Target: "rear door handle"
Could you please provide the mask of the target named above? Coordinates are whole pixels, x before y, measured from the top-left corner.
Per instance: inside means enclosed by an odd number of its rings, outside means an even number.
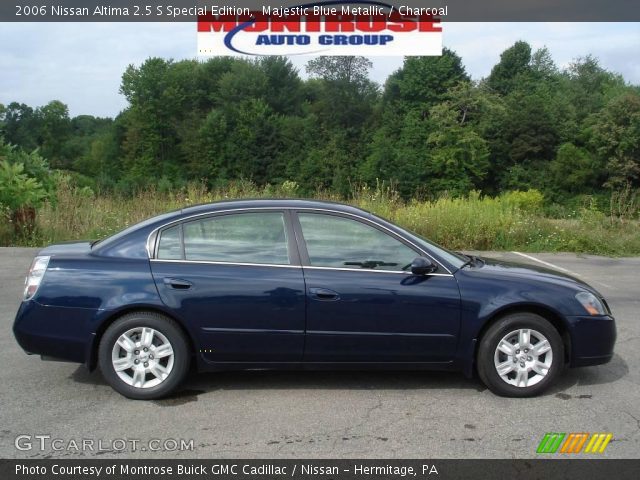
[[[309,287],[309,293],[311,297],[317,300],[324,301],[335,301],[341,299],[338,293],[330,289],[314,287]]]
[[[192,288],[192,283],[188,281],[182,279],[172,278],[164,278],[164,283],[170,288],[180,290],[186,290]]]

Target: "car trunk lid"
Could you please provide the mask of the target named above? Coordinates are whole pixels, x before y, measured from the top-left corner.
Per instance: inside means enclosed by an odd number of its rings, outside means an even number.
[[[71,242],[65,242],[48,246],[41,250],[38,254],[40,256],[69,255],[77,255],[88,254],[91,250],[91,242],[87,241],[75,241]]]

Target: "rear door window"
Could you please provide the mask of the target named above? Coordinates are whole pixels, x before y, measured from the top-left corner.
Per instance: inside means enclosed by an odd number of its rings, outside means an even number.
[[[228,214],[203,218],[186,222],[182,225],[182,231],[184,250],[184,260],[201,261],[286,265],[290,264],[287,234],[283,212],[247,212],[249,213]],[[158,259],[174,259],[176,254],[182,258],[181,245],[179,239],[176,246],[176,234],[171,227],[163,232],[159,244]]]

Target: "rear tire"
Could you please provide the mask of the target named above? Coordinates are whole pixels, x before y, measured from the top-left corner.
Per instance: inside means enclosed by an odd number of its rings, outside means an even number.
[[[103,376],[114,389],[126,397],[133,399],[157,399],[165,396],[175,390],[184,379],[189,368],[190,358],[189,344],[183,332],[176,322],[169,318],[154,312],[135,312],[123,316],[110,325],[102,336],[99,346],[99,367]]]
[[[559,372],[564,368],[564,346],[559,333],[551,323],[539,315],[524,312],[507,315],[490,326],[481,339],[478,350],[477,363],[478,373],[481,379],[490,390],[499,395],[509,397],[531,397],[541,393],[553,384]]]

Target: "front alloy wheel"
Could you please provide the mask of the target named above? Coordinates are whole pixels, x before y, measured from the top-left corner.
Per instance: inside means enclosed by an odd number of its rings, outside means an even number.
[[[561,337],[555,327],[544,318],[536,314],[523,312],[505,316],[490,326],[480,341],[477,360],[478,374],[489,389],[500,395],[514,397],[527,397],[537,395],[553,383],[563,364],[564,348]]]
[[[162,397],[173,391],[185,377],[189,367],[190,353],[187,340],[180,327],[173,320],[153,312],[136,312],[124,316],[115,321],[105,332],[101,339],[99,349],[99,363],[102,374],[114,389],[125,396],[134,399],[154,399]]]
[[[553,353],[549,342],[546,337],[536,330],[523,328],[509,333],[500,340],[494,354],[494,365],[498,374],[506,383],[519,387],[526,387],[534,385],[542,381],[549,371],[553,360]]]

